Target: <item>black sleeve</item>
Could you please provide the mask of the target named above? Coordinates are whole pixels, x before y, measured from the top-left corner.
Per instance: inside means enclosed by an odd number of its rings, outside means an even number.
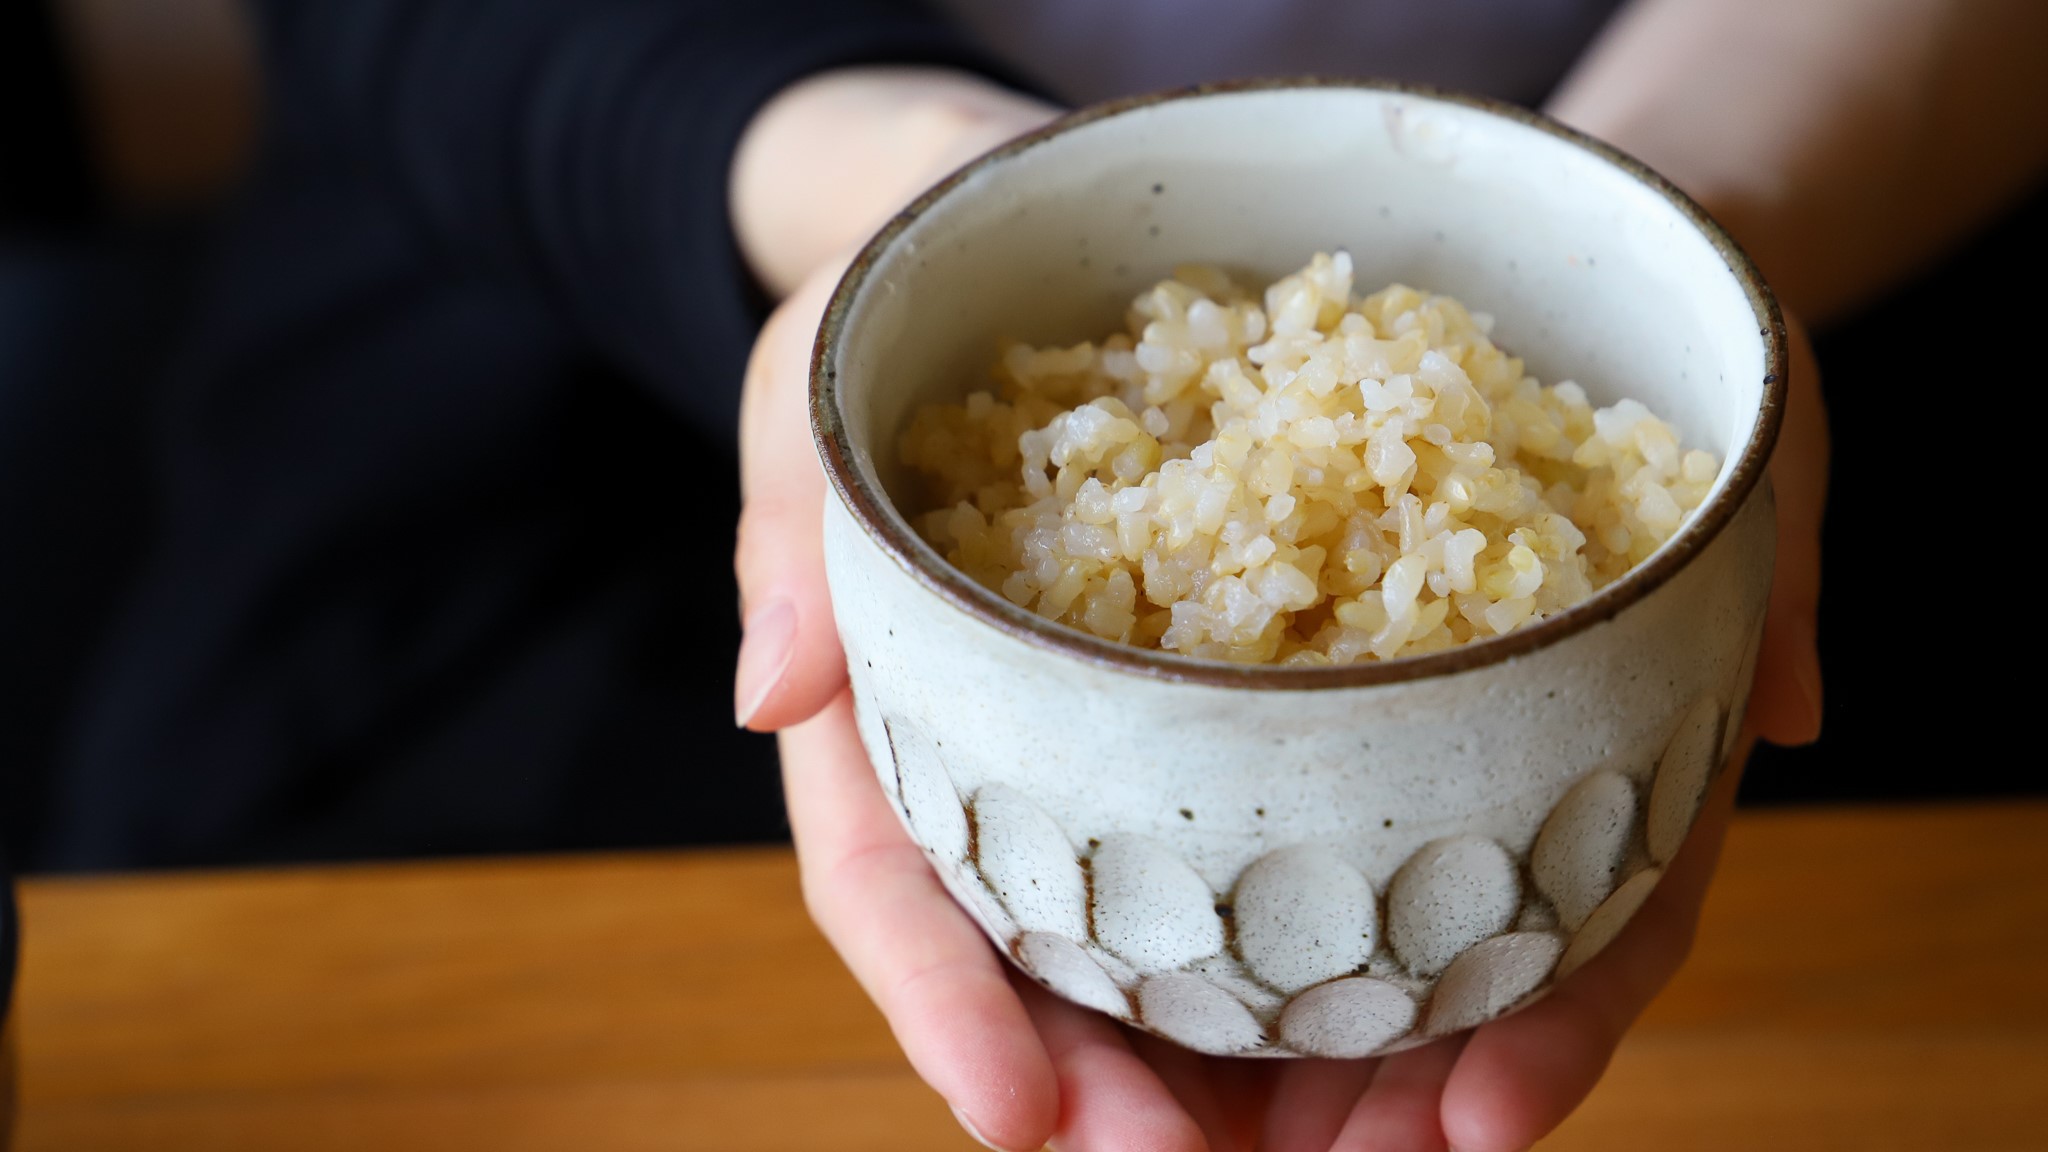
[[[759,307],[729,228],[726,193],[730,158],[751,114],[783,86],[822,69],[858,63],[931,63],[990,70],[960,34],[910,0],[268,0],[260,14],[273,116],[299,122],[274,124],[272,135],[331,141],[375,179],[391,182],[426,222],[436,241],[483,269],[534,278],[608,355],[667,395],[695,420],[729,435],[736,422],[738,385]]]

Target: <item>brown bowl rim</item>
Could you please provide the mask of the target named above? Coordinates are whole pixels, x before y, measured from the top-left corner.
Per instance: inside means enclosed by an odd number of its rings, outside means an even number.
[[[1115,100],[1074,111],[982,155],[930,188],[896,215],[864,245],[840,280],[828,304],[813,350],[810,375],[812,433],[828,479],[859,525],[892,561],[952,606],[1018,640],[1102,668],[1166,681],[1242,689],[1299,690],[1355,688],[1444,677],[1524,656],[1610,620],[1667,583],[1727,527],[1764,475],[1781,426],[1787,391],[1787,335],[1779,305],[1754,264],[1729,234],[1677,186],[1625,152],[1530,109],[1487,97],[1399,81],[1304,76],[1207,84]],[[1127,645],[1045,619],[982,587],[948,562],[910,528],[886,495],[853,465],[833,362],[853,303],[881,255],[919,218],[974,175],[1086,125],[1157,105],[1247,93],[1314,89],[1345,89],[1394,94],[1462,106],[1532,127],[1604,160],[1663,196],[1706,237],[1743,287],[1768,345],[1758,421],[1726,485],[1694,514],[1678,535],[1644,563],[1584,602],[1510,634],[1428,654],[1391,660],[1308,667],[1234,664]]]

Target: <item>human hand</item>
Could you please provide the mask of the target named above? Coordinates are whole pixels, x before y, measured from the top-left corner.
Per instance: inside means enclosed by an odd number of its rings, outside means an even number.
[[[886,803],[854,730],[844,668],[824,581],[819,524],[825,492],[808,434],[807,377],[816,326],[840,272],[835,263],[804,279],[763,330],[750,367],[742,430],[747,500],[738,559],[749,627],[736,688],[736,711],[751,728],[781,731],[785,782],[808,908],[890,1023],[913,1066],[984,1142],[1002,1148],[1117,1149],[1375,1149],[1496,1152],[1526,1147],[1561,1121],[1594,1085],[1624,1031],[1685,955],[1732,801],[1735,773],[1727,773],[1685,849],[1630,927],[1602,954],[1535,1006],[1464,1036],[1377,1061],[1252,1062],[1199,1057],[1056,999],[1010,970],[945,891]],[[1819,428],[1817,399],[1792,404],[1777,470],[1781,516],[1781,577],[1760,665],[1752,727],[1784,741],[1817,724],[1817,690],[1806,696],[1799,658],[1810,653],[1825,452],[1791,451]],[[1796,330],[1794,372],[1811,392],[1810,352]]]

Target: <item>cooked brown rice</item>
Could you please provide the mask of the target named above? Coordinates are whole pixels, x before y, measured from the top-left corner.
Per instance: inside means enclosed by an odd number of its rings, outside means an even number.
[[[1186,266],[1133,301],[1126,333],[1068,348],[1007,347],[994,371],[1000,388],[919,411],[901,439],[902,459],[927,481],[932,511],[915,519],[924,536],[966,574],[1028,610],[1106,638],[1213,659],[1302,665],[1404,657],[1503,634],[1583,600],[1656,550],[1703,500],[1720,468],[1712,453],[1682,450],[1675,430],[1632,399],[1596,410],[1575,382],[1542,386],[1489,340],[1492,319],[1452,299],[1397,284],[1356,300],[1348,254],[1321,255],[1256,298],[1215,267]]]

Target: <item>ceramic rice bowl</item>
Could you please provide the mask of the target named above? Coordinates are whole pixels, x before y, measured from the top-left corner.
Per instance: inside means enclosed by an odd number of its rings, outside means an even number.
[[[814,429],[832,487],[824,525],[829,579],[865,743],[887,796],[948,887],[1008,958],[1061,996],[1206,1054],[1355,1057],[1392,1051],[1485,1022],[1531,1001],[1611,942],[1660,878],[1731,751],[1749,688],[1771,576],[1774,524],[1765,468],[1783,397],[1784,334],[1774,305],[1749,262],[1697,207],[1641,165],[1528,112],[1470,98],[1381,85],[1298,81],[1207,89],[1089,109],[985,157],[924,196],[868,245],[832,300],[813,366]],[[1186,261],[1224,264],[1268,279],[1338,247],[1351,252],[1362,288],[1400,281],[1452,295],[1497,317],[1494,338],[1544,380],[1577,379],[1598,404],[1637,398],[1724,462],[1712,493],[1683,529],[1637,570],[1578,606],[1494,640],[1410,659],[1322,668],[1242,667],[1126,647],[1045,622],[956,572],[912,530],[890,493],[905,490],[895,443],[914,408],[982,386],[1000,338],[1063,344],[1111,330],[1129,298]]]

